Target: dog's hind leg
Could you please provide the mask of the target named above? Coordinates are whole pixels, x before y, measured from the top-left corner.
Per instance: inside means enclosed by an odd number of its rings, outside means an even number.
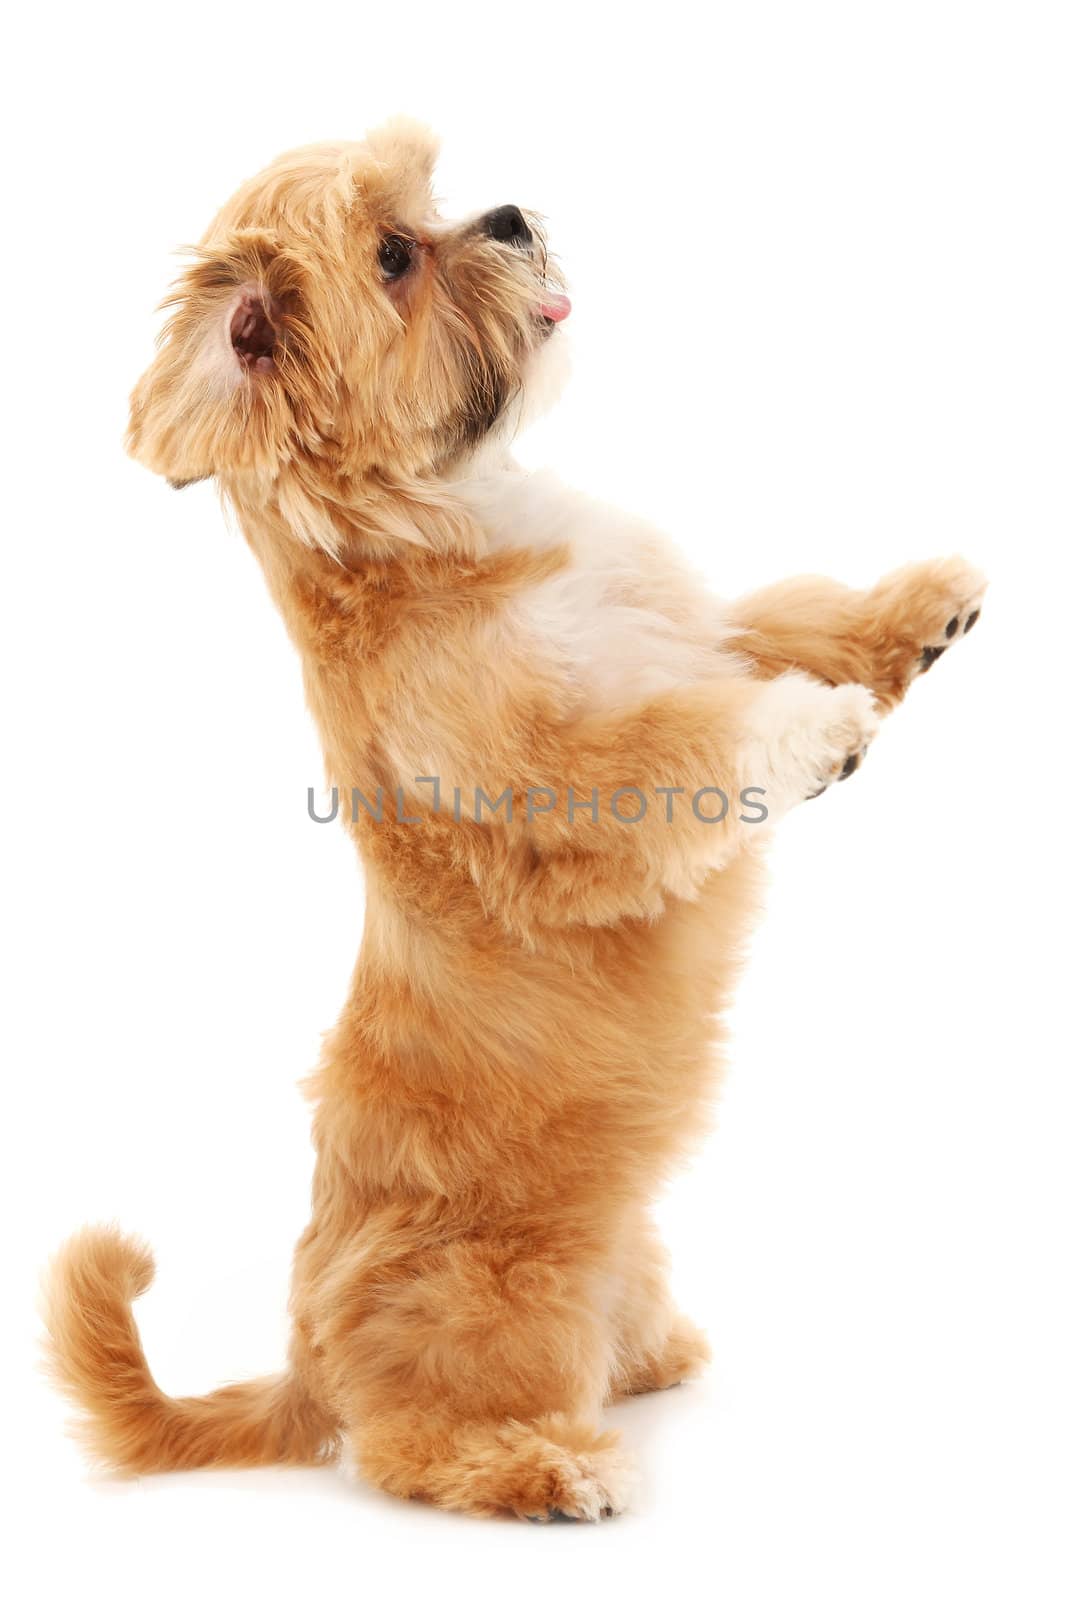
[[[405,1498],[423,1499],[448,1509],[484,1516],[506,1513],[535,1521],[598,1521],[626,1508],[635,1474],[630,1457],[620,1448],[618,1434],[600,1432],[596,1425],[566,1413],[551,1413],[525,1421],[511,1418],[498,1422],[456,1422],[443,1413],[435,1416],[409,1408],[379,1416],[358,1428],[353,1452],[360,1476],[381,1488]]]
[[[703,1333],[675,1307],[668,1283],[669,1257],[650,1218],[640,1217],[628,1234],[615,1317],[614,1355],[611,1398],[615,1399],[671,1387],[700,1373],[710,1359],[710,1349]]]
[[[671,1388],[700,1374],[711,1359],[711,1351],[706,1336],[682,1313],[674,1311],[665,1337],[642,1351],[629,1350],[620,1362],[619,1372],[610,1397],[616,1399]]]
[[[565,1224],[557,1218],[535,1239],[529,1226],[492,1237],[472,1237],[424,1248],[393,1264],[387,1281],[374,1274],[337,1284],[333,1308],[320,1305],[318,1331],[332,1403],[343,1419],[348,1455],[364,1479],[393,1494],[479,1515],[508,1513],[541,1521],[564,1517],[595,1521],[624,1509],[633,1470],[615,1435],[601,1432],[598,1412],[609,1387],[610,1339],[596,1258],[601,1248],[596,1237],[564,1240]]]

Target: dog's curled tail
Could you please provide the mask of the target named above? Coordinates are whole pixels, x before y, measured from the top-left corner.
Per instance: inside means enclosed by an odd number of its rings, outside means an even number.
[[[47,1359],[50,1376],[80,1409],[75,1435],[95,1459],[126,1472],[143,1473],[213,1466],[249,1466],[276,1463],[309,1463],[329,1455],[336,1431],[329,1417],[315,1404],[292,1373],[231,1385],[199,1398],[174,1399],[164,1394],[152,1380],[130,1305],[151,1283],[155,1267],[148,1246],[112,1227],[89,1227],[72,1237],[57,1254],[45,1281],[42,1310],[47,1330]]]

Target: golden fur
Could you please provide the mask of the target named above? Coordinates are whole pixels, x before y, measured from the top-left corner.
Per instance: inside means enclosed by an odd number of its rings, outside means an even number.
[[[855,768],[882,714],[977,614],[982,580],[959,558],[913,567],[860,594],[819,579],[793,581],[729,607],[706,597],[652,532],[508,462],[505,445],[554,358],[563,303],[536,223],[526,246],[489,236],[477,221],[446,227],[430,200],[433,143],[413,125],[391,124],[359,144],[316,147],[283,158],[242,189],[213,223],[176,290],[162,349],[133,396],[128,446],[136,457],[177,484],[212,475],[235,510],[299,651],[330,778],[343,796],[386,794],[382,815],[347,818],[367,870],[367,925],[350,994],[313,1084],[317,1160],[311,1220],[295,1252],[290,1366],[283,1376],[176,1401],[153,1384],[129,1306],[152,1278],[147,1249],[111,1229],[88,1229],[65,1245],[48,1280],[47,1315],[54,1374],[82,1410],[86,1443],[96,1456],[128,1471],[325,1459],[347,1444],[366,1478],[392,1492],[472,1512],[598,1518],[625,1505],[629,1460],[599,1420],[605,1400],[678,1383],[707,1359],[705,1340],[673,1307],[648,1201],[701,1126],[715,1081],[720,1021],[758,899],[762,835],[732,803],[743,785],[758,785],[771,818]],[[711,827],[687,801],[706,784],[731,796],[729,815]],[[514,818],[476,814],[474,789],[514,792]],[[391,236],[411,243],[411,269],[387,279],[379,251]],[[672,819],[634,795],[680,794]],[[526,810],[547,787],[575,804]],[[613,817],[591,806],[625,788]]]

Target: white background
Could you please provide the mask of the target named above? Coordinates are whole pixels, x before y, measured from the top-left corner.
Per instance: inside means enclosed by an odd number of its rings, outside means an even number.
[[[9,409],[3,597],[6,906],[12,947],[4,1015],[3,1467],[7,1590],[22,1595],[460,1595],[703,1592],[725,1599],[1061,1596],[1064,1434],[1062,933],[1065,325],[1064,46],[1055,5],[966,3],[473,6],[26,6],[9,40],[3,399]],[[387,1501],[326,1471],[185,1476],[117,1486],[88,1477],[35,1370],[34,1282],[53,1245],[82,1220],[117,1218],[153,1241],[160,1275],[139,1313],[154,1373],[173,1392],[197,1392],[280,1364],[288,1256],[307,1212],[308,1114],[296,1090],[340,1004],[360,935],[361,878],[342,832],[307,821],[304,792],[321,771],[292,653],[253,564],[207,484],[177,495],[122,456],[126,393],[151,354],[152,315],[175,261],[237,182],[287,145],[359,132],[394,109],[424,116],[446,138],[439,187],[458,212],[511,200],[543,209],[572,286],[574,378],[561,407],[524,441],[523,455],[660,521],[726,595],[805,569],[864,583],[905,559],[960,550],[989,569],[993,584],[979,629],[916,686],[855,781],[789,819],[775,844],[771,903],[736,1004],[731,1073],[714,1140],[664,1200],[680,1302],[710,1330],[717,1360],[706,1382],[618,1408],[645,1471],[640,1507],[602,1527],[483,1524]]]

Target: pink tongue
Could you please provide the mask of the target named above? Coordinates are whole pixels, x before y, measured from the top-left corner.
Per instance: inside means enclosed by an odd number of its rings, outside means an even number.
[[[564,294],[555,294],[541,303],[540,309],[543,316],[554,323],[562,322],[570,313],[572,308],[570,299]]]

